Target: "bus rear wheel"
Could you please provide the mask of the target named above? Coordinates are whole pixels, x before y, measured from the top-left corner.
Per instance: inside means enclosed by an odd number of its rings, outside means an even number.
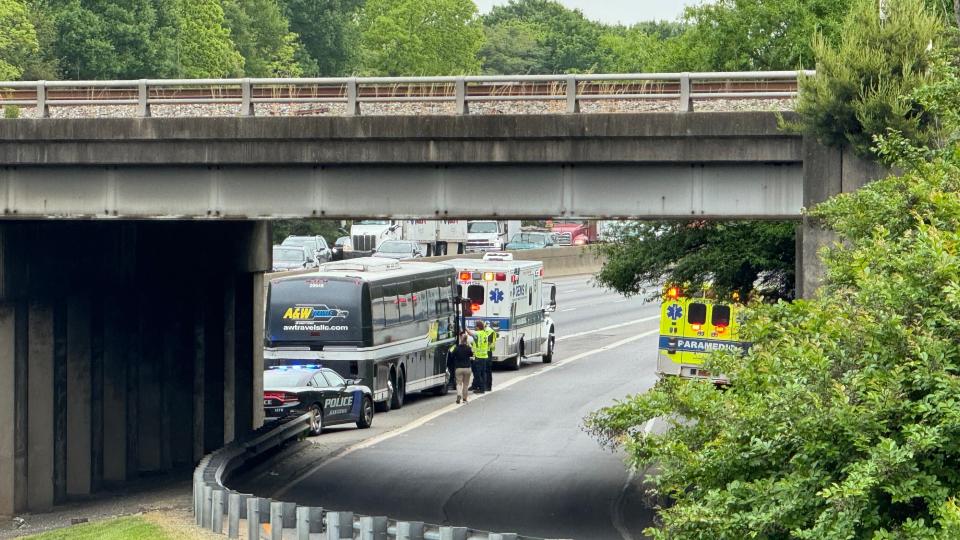
[[[402,408],[405,400],[405,381],[403,371],[396,377],[396,384],[391,399],[390,404],[393,409],[398,409]]]

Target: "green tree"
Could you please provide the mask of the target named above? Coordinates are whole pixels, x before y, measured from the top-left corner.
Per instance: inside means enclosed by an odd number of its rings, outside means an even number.
[[[157,11],[151,0],[100,0],[95,2],[87,0],[55,0],[50,3],[50,12],[55,20],[57,36],[54,47],[65,77],[80,79],[113,79],[146,77],[154,74],[154,60],[155,56],[153,34],[157,21]]]
[[[589,20],[578,10],[572,10],[553,0],[511,0],[508,4],[495,6],[483,19],[484,26],[489,29],[494,29],[502,25],[514,25],[522,23],[536,29],[535,33],[540,45],[545,51],[542,64],[528,71],[535,73],[559,73],[590,72],[597,69],[600,39],[603,25]]]
[[[832,0],[720,0],[715,2],[688,7],[683,16],[687,31],[670,40],[659,68],[671,71],[736,71],[794,69],[813,66],[812,36],[819,31],[827,41],[836,36],[849,4]]]
[[[36,32],[38,48],[35,53],[30,55],[24,65],[22,76],[23,80],[52,80],[60,78],[59,60],[55,53],[57,37],[57,27],[53,11],[48,0],[27,0],[26,4],[30,21]]]
[[[535,24],[521,21],[507,21],[502,23],[485,27],[485,41],[479,53],[483,63],[483,71],[487,74],[529,74],[542,73],[546,64],[549,52],[541,42],[541,33]]]
[[[30,20],[26,5],[20,0],[0,0],[0,80],[15,80],[21,76],[24,68],[32,55],[36,54],[38,47],[36,31]]]
[[[793,293],[795,268],[795,224],[788,222],[742,221],[728,222],[697,222],[658,222],[627,225],[618,232],[615,242],[599,245],[598,250],[607,260],[596,278],[598,283],[627,295],[646,293],[648,299],[659,298],[661,291],[654,285],[663,282],[682,284],[697,290],[708,284],[721,296],[726,297],[735,292],[745,299],[756,285],[771,298],[791,297]]]
[[[244,60],[244,75],[250,77],[296,77],[302,75],[304,71],[299,59],[305,57],[297,52],[302,46],[297,35],[289,31],[289,25],[276,0],[222,0],[225,18],[233,42]]]
[[[290,29],[298,34],[306,52],[298,52],[298,61],[303,66],[305,75],[332,76],[340,76],[351,75],[357,66],[360,33],[357,23],[358,13],[363,4],[363,0],[281,0],[284,13],[289,21]]]
[[[937,52],[944,48],[946,41],[946,27],[937,12],[926,10],[921,0],[891,0],[887,5],[888,19],[882,22],[873,0],[857,0],[845,21],[839,44],[835,48],[822,36],[816,40],[817,76],[801,80],[800,91],[796,109],[800,116],[800,123],[795,126],[829,146],[850,146],[860,155],[871,156],[874,136],[883,134],[892,129],[921,144],[929,141],[931,122],[926,112],[908,97],[914,89],[930,82],[931,67]]]
[[[310,236],[319,235],[325,238],[328,244],[332,245],[340,236],[345,236],[340,230],[342,226],[339,221],[331,220],[301,219],[293,219],[289,220],[277,220],[272,223],[272,239],[274,244],[278,244],[282,243],[284,239],[291,235],[304,236]],[[349,225],[345,228],[349,231]]]
[[[160,31],[163,36],[161,54],[164,59],[162,72],[169,76],[187,78],[221,77],[236,76],[243,73],[244,60],[231,39],[220,0],[159,0],[164,9],[160,11],[162,15]]]
[[[408,75],[443,75],[477,73],[480,68],[478,53],[483,42],[483,29],[472,0],[367,0],[361,15],[360,27],[362,32],[361,47],[364,71],[368,74],[397,76]]]
[[[604,32],[599,39],[598,71],[605,73],[626,73],[649,72],[658,65],[663,54],[663,39],[643,26],[639,25],[629,28],[613,28]]]

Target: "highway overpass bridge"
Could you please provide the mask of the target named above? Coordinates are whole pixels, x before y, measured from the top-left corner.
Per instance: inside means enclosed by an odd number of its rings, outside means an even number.
[[[191,466],[200,456],[249,431],[261,421],[261,394],[263,273],[269,269],[270,219],[297,217],[465,218],[469,217],[724,218],[794,219],[798,221],[801,287],[807,294],[816,284],[815,248],[825,240],[815,225],[801,222],[801,210],[838,193],[855,189],[880,172],[844,153],[780,130],[774,113],[706,113],[280,117],[29,119],[0,121],[0,431],[0,515],[44,508],[146,474]]]

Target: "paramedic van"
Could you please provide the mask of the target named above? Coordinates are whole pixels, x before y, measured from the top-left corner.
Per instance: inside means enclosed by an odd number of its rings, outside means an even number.
[[[739,315],[744,305],[734,302],[725,302],[710,298],[705,293],[699,297],[687,297],[680,286],[671,286],[666,289],[661,308],[661,322],[657,371],[658,376],[676,376],[693,379],[708,379],[718,384],[730,383],[728,378],[721,374],[712,374],[703,368],[703,364],[709,353],[715,350],[728,350],[738,352],[746,352],[752,344],[739,340]]]
[[[543,282],[543,263],[539,261],[514,261],[511,253],[486,253],[483,259],[456,259],[440,262],[456,269],[459,296],[464,302],[464,320],[465,328],[474,329],[477,321],[482,321],[497,332],[498,336],[491,360],[514,370],[519,369],[524,358],[540,356],[544,363],[552,362],[555,349],[555,326],[548,314],[556,310],[556,285]]]

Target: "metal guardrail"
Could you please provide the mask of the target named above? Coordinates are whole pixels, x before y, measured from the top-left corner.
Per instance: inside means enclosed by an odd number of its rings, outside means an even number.
[[[780,99],[796,97],[798,77],[815,75],[815,71],[759,71],[754,72],[655,73],[499,76],[427,77],[183,79],[151,79],[104,81],[0,81],[0,105],[36,107],[41,117],[49,117],[50,107],[93,106],[135,106],[138,117],[151,117],[151,107],[161,105],[238,105],[240,116],[253,116],[256,104],[345,104],[345,115],[361,115],[363,103],[454,102],[456,114],[470,114],[470,103],[514,101],[565,101],[568,114],[580,112],[580,102],[604,100],[676,100],[680,111],[689,112],[697,100],[738,99]]]
[[[307,414],[277,426],[264,426],[247,441],[232,443],[202,459],[195,470],[193,478],[193,499],[196,525],[223,535],[225,526],[228,538],[240,538],[241,527],[245,525],[247,539],[283,540],[285,531],[300,540],[309,540],[312,535],[325,532],[328,540],[360,539],[433,540],[542,540],[510,533],[491,533],[472,529],[393,520],[383,516],[362,516],[349,512],[332,512],[319,507],[308,507],[237,492],[226,487],[224,483],[236,471],[250,461],[304,434],[310,427],[311,415]]]

